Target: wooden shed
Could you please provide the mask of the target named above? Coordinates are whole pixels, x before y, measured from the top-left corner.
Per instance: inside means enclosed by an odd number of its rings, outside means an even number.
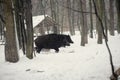
[[[37,16],[33,16],[33,28],[35,36],[38,36],[42,34],[42,35],[49,31],[51,31],[54,25],[56,25],[56,23],[50,16],[46,15],[41,15]]]

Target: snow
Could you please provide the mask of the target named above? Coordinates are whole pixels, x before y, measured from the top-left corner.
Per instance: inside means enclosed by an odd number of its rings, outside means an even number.
[[[37,15],[39,16],[34,16],[32,17],[33,21],[33,27],[37,26],[37,25],[45,19],[45,17],[49,16],[47,15]]]
[[[72,46],[64,48],[60,48],[60,52],[56,54],[54,50],[47,51],[43,51],[39,54],[36,53],[36,57],[35,57],[31,60],[27,59],[23,54],[21,50],[20,49],[19,55],[20,53],[20,58],[19,62],[15,63],[10,63],[5,61],[4,56],[4,46],[2,45],[0,45],[0,80],[109,80],[109,78],[111,74],[111,68],[109,60],[109,56],[105,43],[101,44],[97,44],[97,39],[95,38],[93,39],[89,38],[89,43],[84,47],[80,46],[80,36],[78,31],[77,34],[75,36],[71,36],[71,37],[74,42],[75,43],[70,45]],[[109,40],[108,43],[110,47],[113,57],[114,67],[115,65],[115,70],[119,68],[120,66],[120,35],[116,34],[115,36],[109,36]]]

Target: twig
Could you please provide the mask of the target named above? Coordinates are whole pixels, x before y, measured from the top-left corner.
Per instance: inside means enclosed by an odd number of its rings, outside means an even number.
[[[96,14],[93,12],[83,11],[77,10],[67,6],[65,6],[62,4],[61,4],[56,0],[56,3],[60,6],[71,10],[75,12],[82,13],[89,13]]]
[[[116,79],[117,80],[117,76],[114,72],[114,67],[113,63],[112,56],[110,49],[107,42],[108,42],[106,35],[104,31],[104,27],[101,19],[98,14],[96,7],[95,1],[93,0],[94,7],[96,16],[100,22],[102,30],[103,36],[104,36],[107,49],[108,49],[110,62],[111,66],[112,74]]]

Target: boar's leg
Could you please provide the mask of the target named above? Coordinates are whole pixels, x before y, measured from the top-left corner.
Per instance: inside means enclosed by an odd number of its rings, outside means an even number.
[[[59,51],[59,48],[54,48],[56,53],[60,52]]]

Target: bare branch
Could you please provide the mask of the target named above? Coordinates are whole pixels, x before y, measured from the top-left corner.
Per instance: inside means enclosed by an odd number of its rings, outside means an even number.
[[[80,13],[89,13],[96,14],[93,12],[81,11],[77,10],[67,6],[65,6],[62,4],[60,4],[57,0],[55,1],[59,4],[58,5],[68,9],[72,9],[70,10]]]
[[[114,72],[114,67],[112,58],[112,54],[109,47],[107,42],[108,42],[106,35],[104,31],[104,27],[102,21],[99,16],[97,10],[96,5],[94,0],[93,1],[94,7],[96,16],[98,19],[100,21],[103,34],[103,36],[104,36],[107,49],[108,49],[109,55],[110,59],[109,57],[111,66],[113,76],[116,78],[116,80],[117,80],[117,77],[118,77]]]

